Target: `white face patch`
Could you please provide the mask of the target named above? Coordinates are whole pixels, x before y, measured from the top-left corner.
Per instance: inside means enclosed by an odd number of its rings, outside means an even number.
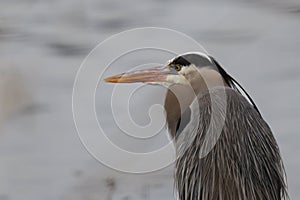
[[[166,81],[169,83],[176,84],[189,85],[189,81],[187,80],[185,75],[193,71],[194,70],[195,70],[193,66],[182,66],[180,72],[179,70],[178,74],[174,74],[168,75]]]
[[[191,83],[196,81],[196,79],[200,79],[202,70],[207,70],[206,66],[210,66],[211,59],[207,54],[199,52],[189,52],[182,54],[168,61],[166,65],[171,67],[170,68],[173,72],[168,75],[167,76],[164,85],[175,84],[190,85]],[[205,66],[198,67],[193,64],[187,65],[189,66],[184,66],[184,64],[189,63],[184,56],[189,54],[193,54],[198,55],[204,59],[203,64],[205,64]],[[207,62],[205,61],[207,58]]]
[[[175,75],[171,74],[173,75],[168,75],[166,80],[168,83],[175,84],[179,84],[188,85],[189,83],[183,75],[177,75],[173,74]]]
[[[166,81],[169,83],[173,84],[192,85],[196,86],[195,84],[199,83],[200,84],[204,84],[208,86],[223,85],[224,83],[221,75],[216,71],[209,68],[209,66],[205,67],[198,68],[193,64],[192,64],[188,66],[182,66],[180,71],[178,71],[178,74],[174,74],[168,75]],[[203,81],[201,82],[198,81]]]
[[[185,76],[185,75],[190,73],[194,71],[196,71],[196,66],[192,64],[189,66],[182,66],[181,70],[177,73],[184,76]]]

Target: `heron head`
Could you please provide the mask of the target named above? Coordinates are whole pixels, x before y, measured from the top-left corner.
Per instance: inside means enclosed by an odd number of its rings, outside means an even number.
[[[127,83],[140,82],[152,84],[169,85],[177,84],[184,85],[193,85],[201,80],[203,81],[203,76],[208,77],[208,80],[213,79],[217,80],[219,73],[215,70],[216,68],[211,58],[205,54],[199,53],[187,53],[178,56],[172,59],[162,66],[153,67],[153,68],[128,72],[127,72],[109,77],[103,79],[107,82],[120,83]]]

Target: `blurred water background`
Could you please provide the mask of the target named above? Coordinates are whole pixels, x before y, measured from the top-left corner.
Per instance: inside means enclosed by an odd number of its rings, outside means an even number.
[[[91,0],[84,1],[76,0],[8,0],[0,0],[0,200],[70,200],[82,199],[91,200],[98,199],[102,200],[173,199],[172,166],[160,171],[143,175],[124,174],[110,169],[102,165],[90,156],[81,143],[75,129],[72,116],[72,88],[76,73],[82,61],[93,47],[111,35],[132,28],[147,26],[156,26],[170,28],[186,33],[202,44],[210,54],[214,55],[223,65],[251,94],[271,127],[279,144],[286,168],[291,199],[298,199],[300,195],[300,161],[299,152],[300,108],[299,104],[300,94],[300,0],[248,0],[180,1],[131,1]],[[144,110],[143,101],[137,101],[136,110]],[[159,97],[161,90],[154,94]],[[107,121],[108,126],[114,122]]]

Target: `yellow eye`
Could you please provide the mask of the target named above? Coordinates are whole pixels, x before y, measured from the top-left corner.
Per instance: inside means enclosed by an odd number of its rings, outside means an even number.
[[[180,71],[181,70],[181,66],[179,65],[177,65],[174,67],[176,71]]]

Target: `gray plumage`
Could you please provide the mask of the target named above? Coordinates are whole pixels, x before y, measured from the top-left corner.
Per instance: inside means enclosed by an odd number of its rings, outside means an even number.
[[[287,199],[285,179],[285,173],[277,144],[268,125],[248,101],[240,94],[230,88],[225,88],[226,100],[220,98],[224,88],[216,88],[202,93],[197,99],[200,111],[198,118],[198,124],[194,125],[198,129],[188,132],[177,133],[175,144],[177,148],[177,156],[175,171],[175,185],[178,192],[178,196],[180,200],[274,200]],[[225,122],[222,131],[216,142],[210,138],[208,142],[215,142],[215,144],[208,154],[203,156],[201,150],[201,146],[205,145],[205,140],[206,134],[211,134],[213,139],[215,130],[208,130],[209,123],[218,123],[222,118]],[[217,106],[213,112],[215,117],[212,117],[211,101],[215,101]]]
[[[177,156],[174,177],[179,200],[288,200],[285,173],[278,146],[268,125],[264,120],[251,97],[234,78],[229,75],[213,57],[200,53],[187,53],[178,56],[169,61],[166,66],[124,73],[106,78],[105,81],[116,83],[126,83],[141,82],[154,84],[167,85],[168,89],[165,100],[166,121],[171,136],[174,140]]]

